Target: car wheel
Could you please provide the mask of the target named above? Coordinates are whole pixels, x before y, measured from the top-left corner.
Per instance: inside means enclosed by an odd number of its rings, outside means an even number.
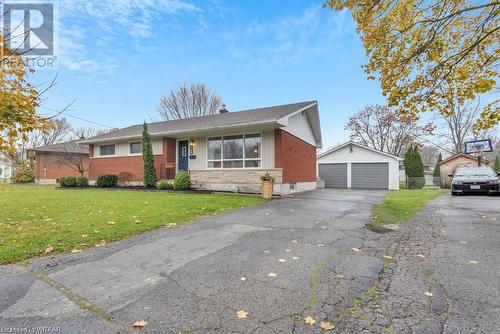
[[[458,196],[459,195],[458,192],[453,192],[452,190],[451,195],[454,196]]]

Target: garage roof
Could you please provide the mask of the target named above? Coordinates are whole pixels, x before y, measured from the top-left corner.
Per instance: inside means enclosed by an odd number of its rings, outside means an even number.
[[[399,161],[400,161],[404,160],[402,158],[385,152],[368,147],[352,141],[349,141],[345,143],[328,150],[318,155],[317,158],[320,158],[333,152],[343,148],[349,145],[353,145],[362,148],[393,158]]]

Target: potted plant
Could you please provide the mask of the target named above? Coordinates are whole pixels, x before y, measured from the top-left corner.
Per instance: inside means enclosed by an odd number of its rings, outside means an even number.
[[[272,197],[273,191],[273,185],[275,181],[275,177],[273,176],[268,172],[265,173],[265,174],[260,177],[262,181],[262,187],[261,194],[262,192],[262,197],[268,199]]]

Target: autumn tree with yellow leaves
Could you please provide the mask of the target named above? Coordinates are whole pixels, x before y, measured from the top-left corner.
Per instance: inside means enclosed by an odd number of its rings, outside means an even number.
[[[49,122],[41,116],[37,115],[36,110],[40,103],[41,92],[36,89],[27,81],[28,74],[34,71],[30,68],[26,67],[22,60],[22,57],[14,51],[9,49],[6,44],[5,36],[0,35],[0,151],[5,151],[13,156],[15,149],[15,144],[19,139],[26,140],[29,133],[35,130],[47,130],[50,126]]]
[[[420,113],[430,110],[436,110],[446,117],[468,101],[476,99],[478,95],[489,92],[495,87],[498,74],[500,51],[500,1],[487,1],[477,2],[462,0],[425,1],[421,0],[327,0],[325,6],[337,11],[346,9],[350,10],[365,48],[368,59],[364,69],[370,79],[379,79],[383,93],[387,98],[389,106],[397,107],[403,118],[417,119]],[[474,128],[478,131],[490,128],[500,122],[499,99],[484,106]]]

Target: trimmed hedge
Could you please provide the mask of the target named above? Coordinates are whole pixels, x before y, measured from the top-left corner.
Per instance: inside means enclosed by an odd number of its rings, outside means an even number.
[[[82,176],[80,176],[76,178],[76,186],[81,187],[87,187],[89,183],[87,178]]]
[[[96,186],[102,188],[112,187],[116,187],[118,182],[118,177],[115,175],[110,175],[101,175],[97,178],[96,182]]]
[[[74,187],[77,185],[77,181],[75,177],[69,176],[65,177],[61,177],[59,180],[59,183],[61,187]]]
[[[176,190],[189,190],[191,185],[190,180],[190,175],[185,171],[184,170],[180,170],[176,175],[174,179],[173,185],[173,189]]]

